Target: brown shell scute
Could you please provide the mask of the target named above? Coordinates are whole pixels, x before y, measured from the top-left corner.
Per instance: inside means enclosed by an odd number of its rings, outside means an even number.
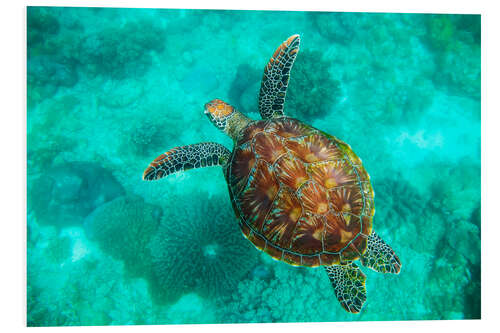
[[[324,229],[325,225],[322,217],[313,215],[306,215],[300,219],[295,231],[293,238],[293,249],[298,252],[305,254],[312,254],[319,253],[323,251],[323,245]]]
[[[279,189],[279,185],[274,178],[273,172],[269,165],[265,162],[260,160],[257,163],[255,172],[250,182],[249,186],[245,189],[240,198],[241,215],[256,231],[260,232],[266,216],[274,201]]]
[[[282,248],[289,249],[291,244],[292,235],[298,220],[302,214],[302,208],[294,193],[293,193],[285,189],[280,191],[274,203],[274,205],[264,224],[262,231],[268,240]]]
[[[289,139],[286,143],[287,148],[295,155],[303,161],[307,163],[329,160],[334,160],[342,158],[342,152],[336,147],[334,143],[329,140],[324,136],[319,134],[313,134],[308,136],[295,139],[296,138]]]
[[[256,155],[271,164],[272,164],[281,156],[287,153],[284,146],[281,142],[281,140],[274,135],[265,133],[266,132],[260,132],[255,135],[255,140],[254,147]]]
[[[333,188],[338,186],[353,185],[357,183],[357,176],[350,164],[346,160],[341,159],[333,161],[329,161],[322,163],[318,163],[310,165],[309,168],[311,175],[314,180],[328,189]]]
[[[234,155],[234,162],[232,165],[232,176],[230,185],[236,195],[237,195],[243,190],[246,185],[250,173],[254,166],[256,161],[255,156],[252,150],[250,145],[246,145],[236,149]]]
[[[341,261],[357,259],[366,250],[366,238],[371,233],[374,211],[373,194],[368,175],[357,157],[348,145],[292,118],[283,117],[253,122],[244,130],[236,147],[226,174],[234,209],[241,220],[240,225],[245,236],[257,247],[275,258],[293,265],[314,266],[335,264]]]
[[[327,213],[329,209],[329,205],[326,191],[321,186],[317,184],[313,181],[310,181],[300,189],[300,197],[304,206],[305,211],[312,214],[323,214]]]

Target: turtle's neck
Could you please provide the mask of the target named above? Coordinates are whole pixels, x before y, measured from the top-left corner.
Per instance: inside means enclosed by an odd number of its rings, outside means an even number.
[[[252,120],[239,111],[235,110],[233,115],[228,119],[227,134],[236,142],[241,134],[243,130]]]

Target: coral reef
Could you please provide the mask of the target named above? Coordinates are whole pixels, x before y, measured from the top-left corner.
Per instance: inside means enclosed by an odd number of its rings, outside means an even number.
[[[71,256],[72,244],[72,239],[68,236],[63,236],[61,237],[55,237],[51,239],[47,246],[44,250],[44,256],[54,263],[61,264],[63,261]]]
[[[324,114],[333,106],[340,96],[340,82],[332,77],[329,71],[330,63],[322,59],[322,53],[315,51],[301,51],[297,57],[291,75],[285,103],[285,108],[288,115],[298,118],[304,121],[308,121]]]
[[[378,220],[387,230],[394,230],[401,227],[403,221],[409,222],[408,217],[414,216],[415,211],[424,212],[427,200],[421,196],[416,188],[409,183],[399,174],[395,174],[392,178],[379,178],[374,180],[372,184],[375,192],[375,206],[376,210],[375,219],[375,224]]]
[[[478,236],[477,228],[470,228],[471,224],[466,221],[453,221],[449,228],[449,235],[445,235],[437,252],[435,261],[429,276],[429,287],[428,294],[431,296],[426,299],[426,302],[433,311],[434,315],[441,319],[448,318],[454,318],[459,319],[466,318],[471,319],[480,317],[480,278],[480,240]]]
[[[36,44],[43,43],[47,36],[48,35],[53,35],[58,33],[60,29],[60,25],[58,20],[54,13],[48,8],[42,7],[27,7],[27,35],[28,49],[32,49]]]
[[[269,281],[256,277],[244,280],[239,283],[237,291],[225,299],[226,306],[218,309],[217,317],[219,322],[230,323],[285,322],[317,322],[347,319],[349,316],[344,316],[325,273],[323,269],[314,269],[299,267],[293,267],[283,263],[274,261],[269,264],[273,268],[275,277]]]
[[[57,156],[64,152],[70,153],[76,148],[77,144],[82,144],[73,135],[76,130],[83,126],[77,117],[82,114],[78,112],[81,102],[79,98],[72,94],[67,94],[48,100],[41,104],[35,109],[28,109],[27,140],[28,170],[28,175],[36,175],[47,171],[55,162]]]
[[[434,53],[437,66],[433,78],[434,82],[442,88],[450,90],[450,92],[476,98],[480,98],[481,90],[481,71],[480,60],[481,56],[480,39],[480,15],[449,15],[437,14],[427,16],[427,32],[425,41],[430,47]]]
[[[439,176],[433,178],[433,182],[430,189],[433,200],[431,202],[432,206],[438,213],[442,213],[446,216],[450,216],[456,219],[468,219],[480,201],[480,184],[481,170],[480,165],[473,162],[468,158],[464,158],[456,163],[451,163],[443,162],[435,166],[440,170]]]
[[[318,32],[324,37],[333,42],[344,44],[349,44],[355,36],[357,24],[356,16],[349,13],[345,13],[339,12],[340,13],[318,12],[309,12],[308,14]]]
[[[60,87],[72,87],[78,82],[77,63],[73,57],[78,39],[78,34],[82,31],[78,27],[72,26],[73,31],[69,31],[60,21],[58,9],[46,7],[27,7],[27,84],[28,110],[40,102],[53,96]]]
[[[114,79],[110,80],[108,79],[104,81],[98,80],[99,90],[98,96],[97,96],[99,103],[107,107],[115,109],[130,108],[134,106],[134,102],[140,100],[144,93],[144,84],[136,80],[127,78],[127,79],[116,80]]]
[[[109,171],[94,163],[86,162],[69,162],[52,167],[33,181],[28,194],[28,210],[33,210],[40,224],[48,224],[61,227],[81,224],[86,216],[98,206],[119,196],[124,194],[124,190]]]
[[[85,229],[90,239],[97,241],[102,250],[118,260],[123,260],[126,269],[134,276],[140,276],[149,277],[151,266],[151,256],[147,246],[157,229],[162,213],[161,208],[156,206],[145,203],[142,198],[134,196],[121,196],[99,207],[86,218],[85,225]]]
[[[150,51],[154,51],[159,53],[163,51],[166,43],[166,30],[152,21],[143,19],[145,20],[130,21],[119,27],[109,27],[87,36],[82,42],[79,60],[84,66],[86,72],[92,75],[104,75],[114,79],[123,79],[129,77],[142,77],[152,64],[152,56]]]
[[[239,281],[247,275],[257,262],[258,251],[243,237],[226,195],[217,194],[208,199],[199,193],[198,197],[189,199],[190,204],[180,204],[180,200],[171,199],[173,205],[166,209],[157,233],[150,244],[151,254],[153,258],[153,269],[156,280],[156,290],[153,295],[158,293],[161,297],[160,301],[170,301],[178,299],[181,295],[192,291],[203,297],[217,299],[235,290]]]
[[[229,99],[237,109],[245,113],[250,112],[258,112],[258,94],[262,77],[263,69],[254,68],[248,64],[240,64],[237,68],[237,72],[231,84],[229,92]],[[257,90],[254,89],[257,85]]]
[[[32,108],[37,103],[45,99],[52,97],[57,91],[59,87],[73,87],[78,81],[78,75],[75,66],[62,59],[56,57],[43,55],[28,57],[27,66],[28,104],[28,108]]]

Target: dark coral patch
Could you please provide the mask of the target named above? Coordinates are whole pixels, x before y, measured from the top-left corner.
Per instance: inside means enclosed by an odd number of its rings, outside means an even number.
[[[325,228],[325,224],[323,218],[320,216],[309,215],[309,214],[300,219],[294,231],[292,242],[292,250],[304,254],[311,254],[323,252],[323,240]]]
[[[241,196],[240,203],[241,209],[243,216],[246,220],[255,230],[260,232],[265,218],[272,205],[279,188],[278,184],[275,179],[272,171],[267,163],[259,160],[256,166],[256,170],[250,184]]]
[[[325,214],[329,209],[328,198],[325,189],[313,181],[309,181],[308,183],[303,186],[300,191],[300,198],[305,210],[310,213],[315,214]]]
[[[273,243],[283,248],[290,248],[292,236],[298,220],[302,214],[302,208],[299,201],[293,193],[286,190],[279,191],[279,193],[274,206],[273,207],[263,226],[263,232],[267,239]]]
[[[296,190],[309,179],[309,177],[304,166],[303,162],[299,160],[291,154],[287,154],[279,159],[275,166],[278,179],[283,183],[294,190]]]
[[[343,154],[336,146],[333,142],[323,135],[318,134],[314,134],[303,138],[292,139],[286,140],[286,146],[293,154],[301,159],[305,162],[310,163],[328,160],[334,160],[342,158]]]
[[[311,175],[314,180],[328,189],[340,186],[351,185],[356,184],[357,180],[356,174],[350,164],[346,160],[341,159],[333,161],[323,162],[310,165],[308,169]]]
[[[254,147],[256,153],[262,158],[271,164],[272,164],[282,155],[286,154],[286,150],[280,138],[273,134],[269,134],[262,132],[264,133],[259,133],[255,136],[255,140]]]

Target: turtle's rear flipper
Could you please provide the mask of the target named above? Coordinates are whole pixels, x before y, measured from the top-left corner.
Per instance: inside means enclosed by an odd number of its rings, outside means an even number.
[[[337,298],[344,309],[349,312],[354,313],[359,313],[366,299],[366,292],[365,283],[366,277],[362,271],[352,262],[348,264],[342,265],[325,266],[326,271],[333,287]]]
[[[211,142],[206,143],[201,143],[178,147],[176,147],[158,156],[148,167],[144,172],[143,177],[144,180],[156,180],[164,177],[176,172],[197,168],[209,166],[224,165],[228,160],[231,153],[227,148],[220,144]]]
[[[293,35],[281,44],[276,50],[266,66],[264,72],[259,95],[259,110],[262,118],[267,119],[284,115],[283,110],[286,92],[290,75],[290,71],[292,67],[299,49],[300,40],[299,35]]]
[[[386,243],[374,232],[372,232],[369,237],[367,243],[367,247],[366,252],[362,255],[361,260],[362,264],[367,267],[372,269],[378,272],[385,273],[390,273],[399,274],[401,267],[401,263],[399,259],[395,253],[390,246]]]

